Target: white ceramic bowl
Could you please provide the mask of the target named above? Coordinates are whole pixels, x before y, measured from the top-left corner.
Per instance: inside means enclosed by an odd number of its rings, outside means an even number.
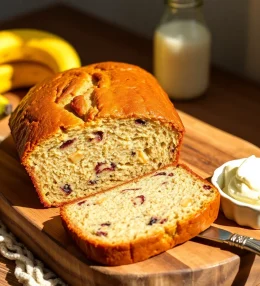
[[[239,201],[231,197],[223,191],[224,177],[224,169],[226,165],[232,164],[232,166],[236,167],[240,166],[245,158],[241,159],[230,161],[217,168],[214,172],[211,180],[213,185],[219,190],[221,197],[221,208],[224,214],[228,219],[233,220],[237,223],[242,226],[248,226],[255,229],[260,229],[260,206],[253,205]]]

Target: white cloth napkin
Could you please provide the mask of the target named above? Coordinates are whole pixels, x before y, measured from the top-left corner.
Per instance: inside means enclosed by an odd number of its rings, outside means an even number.
[[[19,282],[26,286],[62,286],[67,285],[51,271],[45,267],[42,262],[34,258],[33,254],[21,243],[17,241],[13,234],[8,231],[4,224],[0,221],[0,253],[6,258],[10,260],[15,260],[16,266],[14,274]]]

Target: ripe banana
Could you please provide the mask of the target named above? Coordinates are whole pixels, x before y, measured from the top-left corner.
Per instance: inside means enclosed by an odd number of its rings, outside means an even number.
[[[0,64],[3,64],[16,61],[34,61],[48,66],[54,73],[81,66],[79,57],[74,48],[67,42],[63,39],[53,34],[44,31],[29,29],[17,29],[15,30],[8,30],[0,31]]]
[[[2,95],[0,93],[0,117],[2,117],[4,115],[9,115],[12,111],[12,105],[10,104],[8,99]]]
[[[20,88],[30,87],[41,81],[51,75],[55,73],[47,67],[38,63],[32,62],[16,62],[14,63],[0,65],[0,93],[3,93],[13,89]]]

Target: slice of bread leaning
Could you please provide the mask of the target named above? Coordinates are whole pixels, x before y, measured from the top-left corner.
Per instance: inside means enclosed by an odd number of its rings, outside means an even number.
[[[184,165],[170,165],[143,177],[95,195],[64,205],[61,209],[61,216],[63,224],[73,238],[89,259],[99,262],[105,265],[120,265],[133,263],[144,260],[167,250],[192,238],[211,225],[217,217],[220,203],[220,196],[216,188],[207,181],[201,178]]]
[[[22,162],[31,178],[42,202],[46,207],[55,206],[107,189],[177,161],[179,154],[184,131],[182,123],[173,105],[166,94],[152,75],[137,66],[121,63],[105,62],[63,72],[47,79],[30,90],[13,113],[9,123],[14,141]]]

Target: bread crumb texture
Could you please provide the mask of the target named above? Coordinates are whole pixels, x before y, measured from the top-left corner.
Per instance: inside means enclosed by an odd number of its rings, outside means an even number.
[[[116,265],[135,262],[142,260],[166,250],[189,239],[208,227],[217,217],[219,205],[219,195],[216,189],[209,183],[191,172],[185,167],[180,166],[176,167],[172,166],[155,172],[138,180],[84,199],[63,207],[61,213],[63,219],[69,230],[88,257],[105,264]],[[131,254],[129,260],[124,261],[118,253],[123,246],[128,247]],[[97,249],[103,245],[103,251],[96,256],[91,251],[91,245],[96,245]]]
[[[64,132],[61,131],[36,147],[28,158],[27,163],[33,171],[34,177],[38,187],[41,190],[45,200],[51,204],[55,204],[77,198],[86,196],[111,187],[115,185],[149,172],[160,167],[170,163],[173,158],[172,146],[177,144],[177,134],[160,125],[159,123],[147,120],[145,125],[137,124],[134,119],[118,120],[105,119],[94,122],[85,129],[74,128]],[[64,189],[64,185],[70,185],[70,191]]]

